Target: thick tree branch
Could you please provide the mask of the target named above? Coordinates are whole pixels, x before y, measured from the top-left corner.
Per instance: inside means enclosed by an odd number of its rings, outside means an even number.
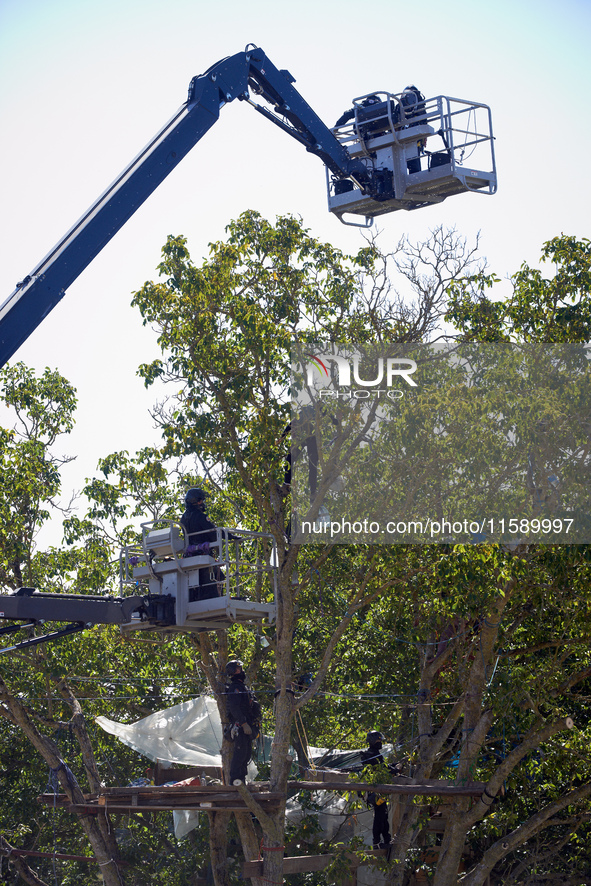
[[[481,861],[467,874],[458,881],[462,886],[481,886],[498,862],[508,854],[545,828],[558,823],[551,818],[566,807],[573,805],[591,797],[591,782],[566,794],[559,799],[549,804],[503,838],[496,841],[491,848],[486,851]]]
[[[23,858],[14,854],[16,847],[13,846],[0,834],[0,855],[8,859],[22,880],[30,886],[49,886],[46,882],[40,879],[31,869]]]
[[[475,802],[472,808],[464,817],[465,822],[468,827],[473,825],[485,815],[505,780],[526,755],[552,737],[565,729],[571,729],[573,725],[572,720],[567,717],[546,725],[540,729],[539,723],[531,729],[520,744],[515,748],[511,752],[498,767],[486,786],[485,792],[479,800]]]

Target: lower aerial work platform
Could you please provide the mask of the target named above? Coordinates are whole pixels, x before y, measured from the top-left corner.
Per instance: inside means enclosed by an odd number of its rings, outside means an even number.
[[[381,179],[381,193],[368,193],[361,182],[339,179],[327,172],[328,208],[345,223],[360,226],[370,226],[374,217],[400,209],[410,210],[441,202],[450,196],[469,191],[494,195],[497,185],[491,112],[487,105],[440,95],[420,102],[409,109],[401,100],[404,95],[379,92],[357,98],[353,101],[352,120],[331,130],[353,158],[361,160],[373,176]],[[365,222],[349,221],[344,215],[365,216]]]
[[[155,631],[161,634],[226,629],[236,623],[275,622],[277,607],[277,556],[275,540],[269,534],[222,528],[212,529],[201,534],[207,539],[189,546],[182,525],[171,521],[163,524],[145,523],[142,528],[142,544],[124,547],[120,556],[120,597],[62,593],[45,593],[33,587],[22,587],[0,595],[0,637],[24,631],[25,638],[13,645],[0,648],[2,654],[57,640],[100,624],[118,625],[124,635],[136,630]],[[66,626],[47,632],[46,625],[61,622]],[[40,635],[36,632],[40,626],[44,632]]]
[[[275,620],[277,607],[277,562],[275,541],[271,535],[235,529],[219,528],[190,536],[197,543],[188,546],[183,526],[172,521],[168,523],[147,523],[142,525],[142,544],[124,547],[120,559],[120,579],[122,593],[125,586],[133,585],[136,593],[146,592],[155,607],[159,605],[166,621],[165,631],[180,632],[224,629],[235,623]],[[153,630],[155,625],[136,611],[129,621],[121,626],[122,633],[138,630]]]

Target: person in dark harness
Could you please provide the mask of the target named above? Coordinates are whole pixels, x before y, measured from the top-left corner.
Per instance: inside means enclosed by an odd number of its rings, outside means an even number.
[[[343,125],[355,117],[355,109],[354,107],[344,112],[335,124],[335,128]],[[368,96],[361,102],[360,107],[365,108],[372,107],[370,106],[380,104],[380,99],[378,95],[373,94]]]
[[[354,107],[344,112],[336,123],[335,128],[342,126],[355,118],[359,137],[364,138],[373,138],[389,130],[391,126],[390,118],[396,129],[413,127],[425,122],[425,97],[414,84],[408,84],[400,95],[399,99],[390,99],[389,104],[377,94],[371,94]],[[407,168],[409,173],[421,172],[421,155],[425,152],[426,138],[421,138],[416,141],[416,154],[407,158]]]
[[[252,755],[252,745],[258,736],[260,729],[261,707],[254,694],[245,684],[246,676],[243,669],[243,663],[239,660],[229,661],[226,667],[226,673],[230,680],[226,687],[226,699],[229,722],[226,735],[234,744],[229,777],[230,785],[237,781],[244,782],[247,774],[247,767]]]
[[[373,830],[373,848],[384,848],[390,845],[391,839],[389,828],[389,810],[386,798],[370,791],[366,798],[367,806],[374,809]],[[381,732],[373,731],[367,734],[368,749],[361,753],[361,760],[362,766],[377,766],[385,762],[381,752],[382,746],[385,737]]]

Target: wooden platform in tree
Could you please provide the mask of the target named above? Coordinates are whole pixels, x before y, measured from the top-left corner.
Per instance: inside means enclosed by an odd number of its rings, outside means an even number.
[[[236,787],[223,785],[176,786],[160,786],[148,785],[105,788],[98,794],[84,794],[85,806],[72,804],[65,795],[61,794],[57,796],[57,805],[76,813],[85,812],[120,812],[133,813],[161,811],[188,810],[208,812],[217,811],[231,811],[244,812],[249,810],[239,794]],[[264,809],[269,813],[278,806],[283,797],[280,792],[268,792],[268,784],[248,785],[249,790]],[[43,804],[54,806],[54,794],[43,794],[39,799]]]
[[[75,813],[122,812],[126,813],[156,811],[189,810],[208,812],[217,811],[243,812],[249,809],[233,785],[210,784],[190,786],[179,785],[165,786],[147,785],[104,788],[97,794],[84,794],[84,804],[71,804],[66,795],[42,794],[38,800],[48,806],[56,805]],[[486,785],[479,783],[459,786],[452,783],[426,779],[417,784],[410,779],[394,779],[390,784],[369,784],[365,782],[338,781],[332,782],[302,781],[290,781],[287,786],[290,797],[302,790],[313,791],[322,790],[340,792],[348,791],[363,792],[371,791],[386,795],[391,794],[447,796],[480,796]],[[247,785],[248,790],[265,811],[272,812],[285,798],[281,792],[269,792],[269,782],[255,782]]]

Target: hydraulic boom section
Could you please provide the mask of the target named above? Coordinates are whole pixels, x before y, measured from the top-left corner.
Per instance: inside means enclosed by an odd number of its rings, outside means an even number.
[[[34,269],[22,280],[0,308],[0,365],[4,365],[61,299],[67,289],[135,212],[215,123],[223,106],[235,99],[248,100],[261,113],[303,144],[307,150],[318,155],[335,176],[359,175],[359,182],[367,180],[368,174],[363,163],[351,156],[292,86],[293,78],[287,71],[279,71],[258,47],[247,47],[246,51],[222,60],[191,81],[187,101],[163,128]],[[250,98],[250,89],[273,106],[274,112],[256,104]]]

